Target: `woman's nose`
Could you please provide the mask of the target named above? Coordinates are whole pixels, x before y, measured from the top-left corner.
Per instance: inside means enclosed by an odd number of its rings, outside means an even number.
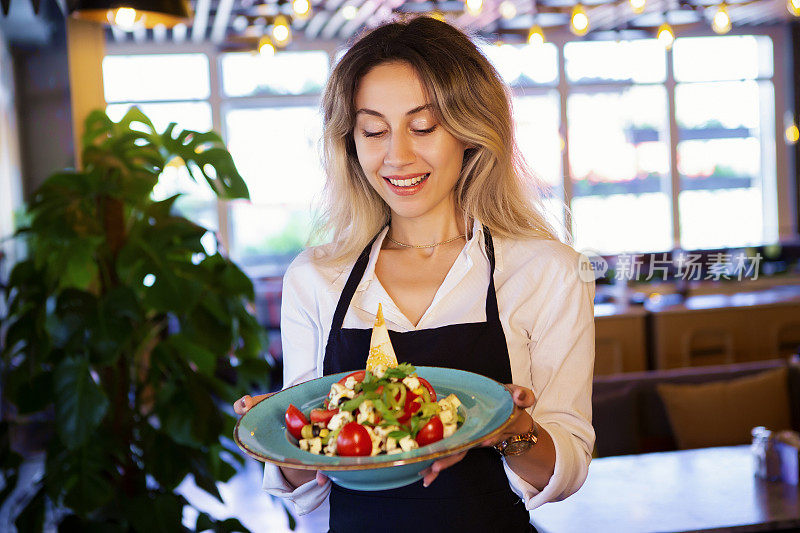
[[[414,154],[411,141],[406,135],[392,135],[390,138],[384,160],[384,162],[387,166],[400,167],[410,163],[414,161]]]

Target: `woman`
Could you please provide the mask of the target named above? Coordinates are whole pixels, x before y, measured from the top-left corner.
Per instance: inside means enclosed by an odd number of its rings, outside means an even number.
[[[361,492],[340,488],[321,475],[266,465],[263,489],[293,501],[299,513],[309,512],[330,496],[330,527],[333,532],[426,530],[431,531],[531,531],[528,511],[548,501],[566,498],[584,482],[594,441],[590,399],[594,349],[593,309],[594,283],[578,279],[578,254],[560,241],[544,217],[540,197],[515,149],[509,97],[496,71],[465,35],[442,21],[423,17],[378,27],[355,43],[335,67],[323,96],[325,165],[327,176],[322,232],[334,236],[330,244],[305,250],[293,262],[285,274],[281,320],[285,387],[329,373],[364,368],[377,305],[381,304],[400,361],[470,370],[509,384],[518,410],[506,433],[476,449],[439,460],[420,474],[420,482],[394,490]],[[242,414],[263,397],[244,397],[235,404],[236,413]],[[501,454],[491,445],[516,441]]]

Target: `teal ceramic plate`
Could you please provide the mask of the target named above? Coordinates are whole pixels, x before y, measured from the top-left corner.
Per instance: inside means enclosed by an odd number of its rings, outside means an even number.
[[[305,413],[320,406],[329,393],[331,385],[350,372],[325,376],[290,387],[265,399],[248,411],[238,422],[234,431],[234,440],[243,451],[257,460],[291,468],[314,470],[320,470],[340,486],[357,490],[381,490],[408,485],[420,479],[418,472],[428,467],[434,460],[471,448],[501,432],[513,415],[514,407],[512,396],[503,385],[489,378],[473,373],[454,369],[422,366],[417,368],[417,374],[431,383],[440,399],[454,392],[462,403],[460,410],[465,417],[465,422],[453,435],[438,442],[401,454],[360,457],[330,457],[301,450],[286,430],[284,415],[289,404],[293,404]]]

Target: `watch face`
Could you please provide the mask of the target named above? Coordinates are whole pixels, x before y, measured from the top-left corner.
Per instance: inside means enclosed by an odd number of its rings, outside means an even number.
[[[505,455],[517,455],[523,453],[529,449],[532,445],[531,441],[526,440],[522,440],[509,443],[506,447],[504,451]]]

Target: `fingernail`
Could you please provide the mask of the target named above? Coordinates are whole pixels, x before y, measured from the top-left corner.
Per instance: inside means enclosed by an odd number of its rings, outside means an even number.
[[[426,488],[429,486],[429,483],[423,482],[423,487]]]

